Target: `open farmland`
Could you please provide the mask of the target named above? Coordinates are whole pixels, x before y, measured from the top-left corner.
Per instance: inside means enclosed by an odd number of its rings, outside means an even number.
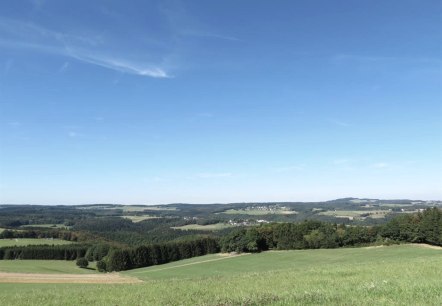
[[[192,224],[176,227],[172,227],[173,229],[186,230],[198,230],[213,231],[222,230],[222,229],[234,227],[233,225],[225,223],[217,223],[215,224],[202,225],[196,224]]]
[[[328,210],[330,211],[320,212],[319,215],[331,216],[339,218],[347,218],[351,220],[355,218],[364,218],[368,217],[377,219],[379,218],[383,218],[392,211],[386,210]]]
[[[0,260],[0,272],[17,273],[31,273],[52,274],[56,273],[67,274],[83,274],[98,273],[93,266],[89,269],[82,269],[76,266],[75,261],[55,260]]]
[[[159,218],[159,217],[148,215],[137,215],[133,216],[122,216],[122,218],[129,219],[133,222],[140,222],[146,220]]]
[[[296,211],[280,209],[230,209],[223,212],[221,213],[225,214],[229,214],[233,215],[238,214],[255,216],[266,215],[270,215],[274,214],[279,215],[286,215],[297,214],[297,212]]]
[[[18,238],[16,239],[0,239],[0,247],[13,246],[18,246],[39,245],[56,245],[71,244],[75,242],[58,239],[47,239],[43,238],[39,239],[35,238]]]
[[[442,283],[440,279],[440,268],[442,264],[442,251],[439,247],[434,249],[411,245],[362,248],[285,251],[276,251],[238,256],[209,255],[158,266],[127,271],[119,275],[140,279],[142,283],[112,285],[108,284],[0,284],[0,302],[5,305],[78,305],[79,300],[82,304],[93,305],[242,305],[361,305],[442,305]]]

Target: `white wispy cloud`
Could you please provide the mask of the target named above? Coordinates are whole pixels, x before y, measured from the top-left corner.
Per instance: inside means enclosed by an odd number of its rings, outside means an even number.
[[[158,64],[137,61],[109,53],[111,48],[105,44],[100,36],[93,36],[75,35],[54,31],[33,23],[16,20],[6,19],[0,19],[0,34],[4,34],[0,41],[0,45],[7,48],[28,49],[35,51],[68,57],[82,62],[125,73],[156,78],[167,78],[171,77],[165,69]]]
[[[142,65],[142,64],[130,62],[126,60],[122,59],[109,57],[105,55],[88,54],[84,52],[75,51],[71,48],[67,48],[67,55],[80,61],[91,64],[114,70],[125,73],[128,73],[143,76],[147,76],[157,78],[170,78],[171,76],[163,69],[159,67]]]
[[[184,36],[206,39],[216,39],[230,41],[235,42],[241,40],[236,37],[222,33],[220,33],[209,26],[201,22],[193,16],[191,15],[182,2],[170,2],[164,1],[160,6],[160,11],[165,17],[174,32],[181,36],[186,37]]]

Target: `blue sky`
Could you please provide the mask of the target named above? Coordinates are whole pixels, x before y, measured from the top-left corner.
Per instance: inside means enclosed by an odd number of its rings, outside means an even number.
[[[200,203],[258,201],[317,201],[349,196],[382,198],[442,199],[442,30],[440,1],[216,1],[90,1],[23,0],[0,2],[0,203],[68,204],[91,203],[141,203],[148,204],[181,202]]]

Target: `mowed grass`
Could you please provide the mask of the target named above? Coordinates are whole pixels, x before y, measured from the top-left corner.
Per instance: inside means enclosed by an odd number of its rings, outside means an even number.
[[[39,245],[56,245],[71,244],[75,242],[56,239],[47,239],[43,238],[39,239],[35,238],[24,238],[22,239],[0,239],[0,247],[14,246],[18,246]]]
[[[51,260],[0,260],[0,272],[21,273],[33,273],[56,274],[60,273],[63,274],[83,274],[100,273],[94,269],[96,265],[90,264],[91,269],[84,269],[80,268],[76,265],[75,261]]]
[[[210,255],[158,266],[127,271],[122,274],[141,278],[145,283],[135,284],[106,285],[54,284],[0,284],[0,304],[5,305],[194,305],[442,305],[442,251],[416,246],[403,245],[392,247],[268,252],[234,257],[223,257],[219,255]]]
[[[172,227],[172,229],[187,230],[200,230],[213,231],[222,230],[222,229],[234,227],[235,226],[225,223],[215,223],[217,224],[202,225],[196,224],[192,224],[176,227]]]

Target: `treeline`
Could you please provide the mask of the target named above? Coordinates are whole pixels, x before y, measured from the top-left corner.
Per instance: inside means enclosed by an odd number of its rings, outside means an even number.
[[[22,246],[19,247],[15,246],[9,247],[4,247],[0,248],[0,259],[8,260],[23,259],[55,260],[74,260],[78,258],[84,257],[86,253],[90,246],[89,245],[72,244],[68,245],[44,245]]]
[[[1,212],[0,217],[0,227],[19,227],[23,225],[46,224],[60,224],[71,225],[77,220],[91,216],[90,212],[78,209],[73,206],[52,206],[30,205],[0,205]]]
[[[226,252],[258,252],[270,249],[278,249],[282,250],[295,249],[335,248],[349,246],[368,245],[376,242],[381,243],[409,242],[416,243],[426,243],[434,245],[442,245],[442,210],[435,208],[430,208],[421,213],[400,216],[393,219],[383,226],[349,226],[311,220],[298,223],[277,223],[265,225],[258,227],[244,228],[233,231],[221,239],[220,244],[222,250]]]
[[[178,218],[165,218],[151,219],[135,223],[128,219],[117,217],[109,217],[107,218],[95,218],[80,220],[73,228],[74,231],[85,232],[90,233],[100,238],[105,241],[112,241],[127,245],[129,247],[133,247],[150,244],[158,244],[186,239],[191,240],[204,237],[217,235],[217,233],[192,230],[184,231],[171,228],[187,224],[185,220]]]
[[[318,221],[310,220],[299,223],[276,223],[265,225],[259,227],[245,228],[234,231],[222,238],[220,242],[221,248],[224,252],[258,252],[270,249],[288,250],[293,249],[335,248],[345,246],[351,246],[372,243],[376,241],[378,233],[378,228],[374,227],[362,227],[360,226],[350,227]]]
[[[101,271],[120,271],[156,265],[193,257],[200,256],[212,253],[216,253],[220,251],[219,245],[217,239],[211,238],[204,238],[195,240],[172,243],[166,243],[140,246],[135,248],[115,249],[111,249],[108,255],[101,260],[97,262],[97,268]]]
[[[0,239],[14,239],[31,238],[35,238],[58,239],[70,241],[77,241],[79,237],[79,234],[71,231],[55,229],[53,230],[9,230],[7,229],[0,233]]]
[[[382,227],[381,235],[386,238],[398,241],[402,241],[414,243],[425,243],[433,245],[442,246],[442,209],[434,208],[425,209],[422,213],[411,214],[407,214],[393,219],[388,223]]]

